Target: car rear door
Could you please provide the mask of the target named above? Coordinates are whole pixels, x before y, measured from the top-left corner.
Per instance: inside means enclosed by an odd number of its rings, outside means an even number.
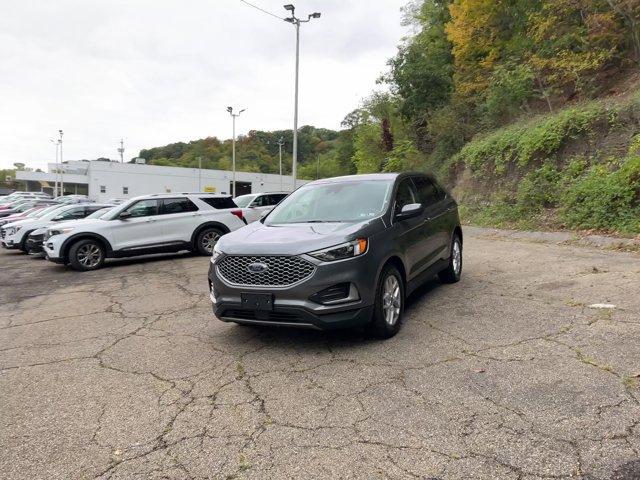
[[[177,197],[175,198],[165,198],[160,200],[160,223],[162,224],[164,241],[168,243],[189,242],[195,229],[201,222],[199,210],[196,204],[186,197]]]
[[[446,217],[447,207],[443,201],[444,197],[444,193],[436,184],[432,179],[425,175],[421,175],[413,177],[420,198],[420,202],[424,207],[424,219],[425,223],[423,227],[424,236],[423,255],[425,266],[430,265],[441,258],[447,247],[449,240],[449,223]]]
[[[162,223],[159,220],[159,203],[157,199],[145,199],[135,202],[123,211],[132,214],[129,218],[123,219],[117,218],[111,221],[113,223],[111,227],[114,240],[113,250],[119,250],[136,249],[155,246],[164,243]]]

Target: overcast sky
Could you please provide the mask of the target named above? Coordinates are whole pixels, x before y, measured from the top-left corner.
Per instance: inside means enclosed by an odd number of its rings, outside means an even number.
[[[21,0],[4,9],[0,19],[0,166],[7,167],[18,161],[34,168],[44,168],[55,156],[54,145],[48,141],[64,129],[64,159],[117,158],[117,142],[124,136],[126,160],[137,155],[140,149],[211,136],[231,138],[231,121],[225,110],[227,104],[248,109],[237,122],[238,134],[254,129],[270,130],[292,128],[295,27],[234,0]],[[300,125],[339,128],[340,120],[376,87],[375,80],[386,68],[386,60],[393,55],[406,29],[401,26],[401,0],[297,0],[296,5],[299,16],[320,10],[322,17],[301,27]],[[255,4],[284,17],[283,0],[250,0]]]

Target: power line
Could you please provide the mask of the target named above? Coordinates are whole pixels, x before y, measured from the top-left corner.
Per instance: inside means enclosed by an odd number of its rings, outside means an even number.
[[[279,16],[264,9],[245,0],[239,0],[243,3],[264,13],[276,18],[280,20],[285,20],[284,18]]]

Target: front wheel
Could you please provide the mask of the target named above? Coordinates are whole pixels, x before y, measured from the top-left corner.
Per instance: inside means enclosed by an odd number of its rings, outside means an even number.
[[[89,239],[85,239],[74,243],[69,250],[68,261],[73,269],[79,271],[87,271],[99,269],[103,264],[105,259],[105,250],[102,244],[95,240]]]
[[[459,236],[456,233],[453,238],[451,246],[449,263],[447,267],[438,274],[440,279],[443,283],[455,283],[460,280],[462,269],[462,243]]]
[[[205,228],[197,235],[195,248],[200,254],[205,256],[209,256],[213,255],[215,245],[220,238],[224,233],[218,229],[214,227]]]
[[[386,339],[392,337],[399,331],[403,320],[405,296],[405,289],[403,277],[395,266],[391,265],[387,265],[382,271],[376,292],[373,318],[368,330],[375,338]]]

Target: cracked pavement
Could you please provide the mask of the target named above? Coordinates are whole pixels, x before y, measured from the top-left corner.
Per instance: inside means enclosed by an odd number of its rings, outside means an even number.
[[[463,281],[451,286],[432,281],[410,298],[403,330],[389,341],[374,341],[357,332],[323,332],[245,327],[219,322],[212,315],[206,283],[207,258],[181,255],[119,261],[99,271],[79,274],[60,266],[3,250],[0,254],[0,475],[4,479],[179,479],[338,478],[505,479],[568,478],[626,480],[640,477],[640,254],[491,237],[486,230],[466,229]],[[614,310],[589,309],[595,302],[616,304]]]

